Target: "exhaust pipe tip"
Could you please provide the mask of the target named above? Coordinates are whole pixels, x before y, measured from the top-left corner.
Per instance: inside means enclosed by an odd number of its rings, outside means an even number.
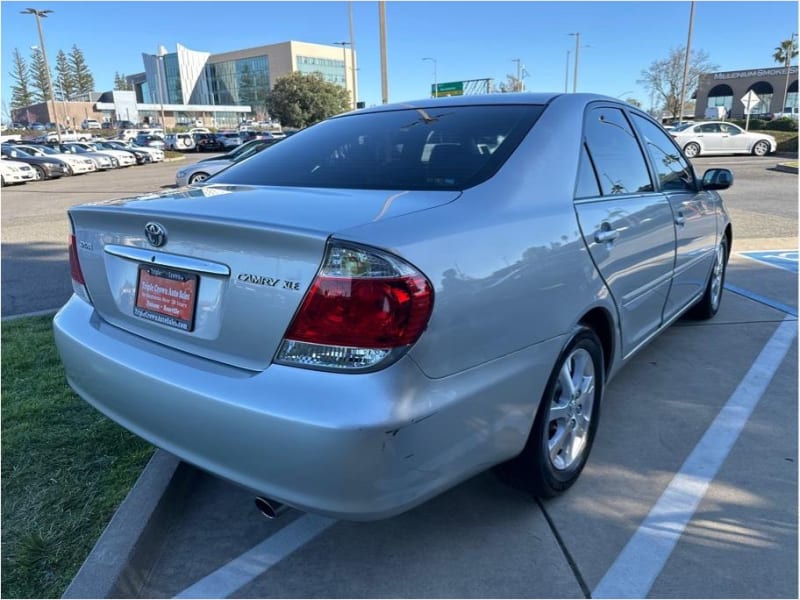
[[[256,509],[266,518],[270,520],[274,520],[288,509],[289,507],[276,501],[263,497],[257,497],[255,500]]]

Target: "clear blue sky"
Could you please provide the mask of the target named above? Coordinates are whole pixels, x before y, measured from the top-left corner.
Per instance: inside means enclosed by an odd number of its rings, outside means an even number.
[[[390,102],[428,97],[433,78],[433,64],[422,57],[436,57],[439,82],[491,77],[498,83],[517,71],[513,59],[521,59],[530,75],[523,81],[531,91],[564,91],[567,50],[574,52],[575,38],[566,34],[580,31],[581,49],[579,67],[578,90],[640,99],[646,109],[651,105],[648,93],[636,81],[653,60],[665,58],[671,48],[686,45],[690,2],[449,2],[386,2],[389,91]],[[159,43],[174,51],[177,42],[195,50],[215,53],[292,40],[327,44],[350,39],[347,2],[99,2],[3,1],[0,6],[2,43],[2,92],[5,105],[10,97],[12,52],[15,47],[28,59],[31,46],[39,44],[34,16],[19,14],[26,7],[56,11],[42,22],[51,69],[59,48],[68,52],[73,43],[82,49],[100,91],[111,89],[116,70],[126,75],[143,71],[141,52],[155,53]],[[770,58],[776,46],[798,29],[798,2],[741,2],[697,1],[691,49],[705,50],[722,71],[778,66]],[[359,99],[370,105],[381,103],[381,86],[378,3],[374,1],[353,2],[355,43],[358,56]],[[574,55],[570,56],[570,91]]]

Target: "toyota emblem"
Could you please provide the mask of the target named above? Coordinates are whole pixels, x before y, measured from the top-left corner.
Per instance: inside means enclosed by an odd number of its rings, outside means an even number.
[[[150,244],[155,247],[161,247],[167,242],[167,233],[165,228],[161,224],[154,222],[148,222],[145,226],[145,234]]]

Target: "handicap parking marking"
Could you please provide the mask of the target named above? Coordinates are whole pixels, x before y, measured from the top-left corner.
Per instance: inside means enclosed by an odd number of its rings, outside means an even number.
[[[737,252],[738,255],[775,267],[793,272],[798,274],[798,250],[773,250],[769,251],[757,251]]]

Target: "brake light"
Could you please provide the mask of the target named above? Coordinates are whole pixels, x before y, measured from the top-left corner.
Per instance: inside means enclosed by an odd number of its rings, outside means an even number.
[[[376,250],[333,244],[329,248],[322,266],[288,329],[277,357],[278,362],[311,368],[361,370],[386,366],[401,356],[420,336],[427,326],[433,306],[433,289],[428,279],[412,266],[398,258]]]
[[[84,277],[81,269],[77,251],[77,247],[75,235],[71,234],[69,242],[69,252],[70,268],[73,290],[76,294],[88,303],[91,303],[86,286]]]

